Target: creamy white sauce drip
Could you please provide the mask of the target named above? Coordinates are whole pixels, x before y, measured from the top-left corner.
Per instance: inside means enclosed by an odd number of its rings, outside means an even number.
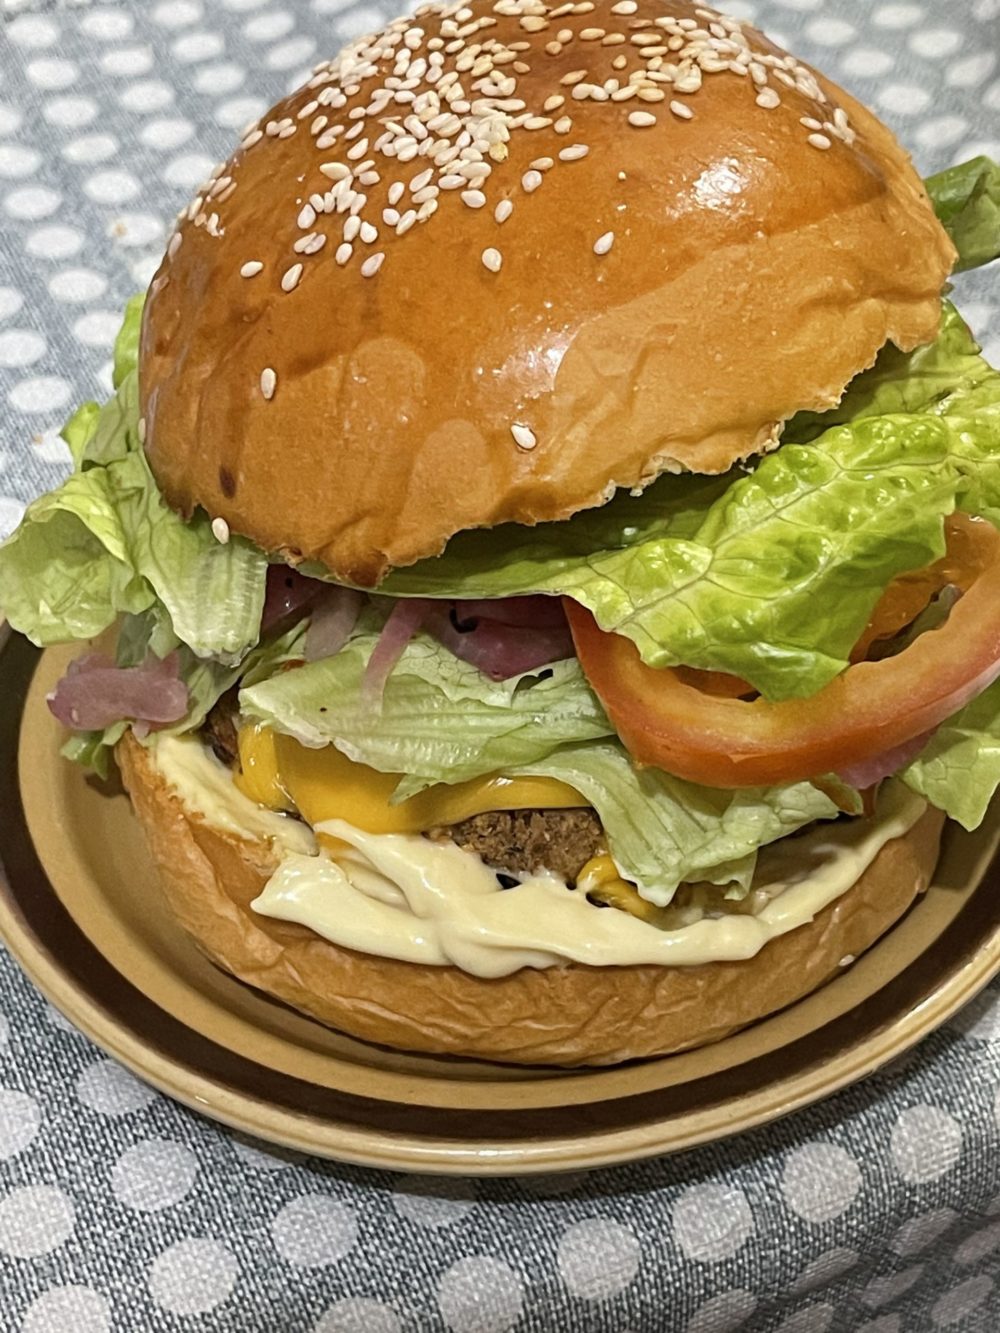
[[[435,842],[418,835],[373,835],[336,819],[318,825],[316,830],[349,845],[334,854],[317,850],[307,827],[255,805],[234,786],[230,772],[192,738],[160,738],[153,751],[158,767],[185,802],[208,822],[233,833],[268,838],[283,855],[277,870],[252,906],[261,915],[301,924],[336,944],[370,954],[435,965],[454,965],[481,977],[498,977],[526,967],[542,968],[570,961],[598,966],[643,964],[686,965],[751,958],[770,940],[808,922],[852,886],[886,843],[910,830],[927,804],[899,782],[884,784],[875,818],[824,824],[761,849],[751,893],[753,911],[708,913],[675,929],[662,929],[614,908],[598,909],[552,874],[536,875],[509,889],[500,889],[495,876],[477,857],[446,841]]]
[[[309,855],[316,852],[317,844],[310,828],[299,820],[269,810],[246,797],[235,785],[231,770],[214,756],[198,738],[189,736],[158,736],[151,744],[151,754],[160,773],[175,790],[188,808],[198,812],[206,822],[233,835],[267,840],[277,851]]]

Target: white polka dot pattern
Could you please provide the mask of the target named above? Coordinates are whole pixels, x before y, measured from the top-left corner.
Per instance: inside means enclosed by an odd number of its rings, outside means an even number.
[[[275,1246],[282,1259],[298,1268],[321,1268],[338,1262],[351,1251],[357,1241],[357,1221],[354,1212],[341,1202],[323,1195],[309,1194],[292,1200],[279,1211],[271,1226]]]
[[[215,1309],[229,1298],[237,1283],[239,1267],[236,1257],[228,1246],[218,1240],[198,1238],[176,1242],[154,1259],[149,1275],[149,1291],[157,1306],[169,1313],[179,1315],[201,1314]]]
[[[76,1284],[51,1288],[33,1301],[26,1312],[21,1333],[74,1333],[108,1333],[111,1327],[109,1302],[102,1294],[90,1288]]]
[[[475,1206],[475,1192],[471,1182],[440,1177],[407,1177],[397,1186],[393,1194],[393,1205],[399,1215],[418,1226],[436,1229],[452,1225],[467,1218]]]
[[[30,1185],[13,1189],[0,1199],[0,1254],[20,1258],[33,1258],[49,1254],[59,1249],[72,1234],[75,1224],[75,1208],[73,1202],[63,1189],[50,1185]]]
[[[792,1153],[786,1163],[782,1181],[782,1190],[789,1207],[801,1217],[810,1222],[826,1222],[840,1215],[852,1204],[860,1189],[861,1177],[857,1163],[845,1150],[832,1143],[815,1143],[803,1147]]]
[[[675,1242],[687,1258],[707,1262],[714,1262],[729,1258],[737,1253],[753,1232],[753,1217],[745,1195],[741,1190],[725,1185],[711,1184],[691,1187],[683,1193],[674,1205],[672,1217]]]
[[[391,1333],[434,1327],[464,1333],[606,1328],[615,1333],[847,1333],[922,1333],[1000,1329],[996,1268],[1000,1245],[1000,988],[987,990],[950,1029],[858,1093],[735,1143],[625,1170],[542,1176],[502,1182],[360,1173],[231,1135],[176,1106],[96,1050],[32,991],[0,950],[0,1324],[23,1333],[104,1333],[131,1328],[294,1329],[303,1333]],[[111,346],[124,300],[152,277],[172,216],[248,122],[345,40],[376,27],[393,0],[0,0],[0,538],[15,527],[26,502],[66,473],[67,451],[57,432],[71,407],[109,385]],[[925,173],[981,151],[1000,154],[1000,0],[732,0],[726,9],[767,29],[877,109],[901,133]],[[959,279],[958,298],[992,359],[1000,362],[1000,284],[996,270]]]
[[[568,1229],[559,1240],[557,1252],[558,1271],[566,1287],[573,1295],[588,1301],[600,1301],[625,1291],[632,1283],[638,1273],[641,1259],[641,1246],[633,1230],[610,1218],[593,1218],[578,1223]]]
[[[509,1265],[491,1256],[474,1256],[460,1259],[442,1275],[437,1288],[437,1297],[440,1313],[450,1333],[507,1333],[519,1320],[523,1306],[522,1281]]]
[[[924,1184],[935,1180],[952,1169],[958,1161],[961,1153],[962,1133],[960,1126],[952,1116],[938,1107],[926,1105],[917,1105],[901,1112],[893,1128],[890,1145],[893,1161],[901,1177],[909,1183]]]
[[[340,1300],[324,1313],[315,1326],[314,1333],[402,1333],[403,1325],[398,1315],[390,1306],[365,1298]]]

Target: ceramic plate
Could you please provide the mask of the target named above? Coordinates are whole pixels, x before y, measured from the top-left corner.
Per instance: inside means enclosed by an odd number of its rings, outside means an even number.
[[[160,1090],[230,1126],[305,1152],[395,1170],[493,1175],[587,1168],[676,1151],[748,1129],[833,1093],[903,1052],[968,1000],[1000,970],[1000,865],[995,863],[1000,817],[973,836],[949,827],[934,884],[897,927],[854,965],[820,991],[764,1022],[702,1050],[616,1068],[567,1072],[400,1054],[343,1037],[239,984],[206,961],[173,923],[161,902],[143,838],[120,787],[96,783],[57,755],[61,736],[43,701],[74,652],[68,648],[39,653],[12,634],[0,646],[0,931],[6,944],[41,991],[92,1039]]]

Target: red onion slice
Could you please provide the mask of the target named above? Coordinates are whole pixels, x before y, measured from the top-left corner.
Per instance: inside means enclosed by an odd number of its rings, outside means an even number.
[[[566,626],[565,615],[560,598],[541,595],[525,595],[494,599],[457,600],[453,603],[459,623],[482,618],[502,624],[526,628]]]
[[[481,617],[470,623],[469,629],[458,629],[448,610],[437,604],[425,622],[430,633],[457,657],[475,666],[492,680],[500,681],[540,668],[573,655],[573,642],[566,622],[536,627],[521,626]]]
[[[837,775],[843,782],[861,791],[894,774],[914,760],[923,749],[936,731],[936,727],[880,754],[859,761],[838,771]]]
[[[361,690],[362,699],[369,707],[380,708],[386,681],[407,645],[421,627],[435,603],[428,598],[399,599],[392,608],[365,669]]]
[[[352,589],[336,586],[329,586],[328,591],[319,598],[314,606],[304,645],[304,657],[307,662],[335,655],[344,646],[356,624],[365,600],[364,594]]]
[[[291,566],[276,564],[269,567],[267,572],[265,598],[260,627],[262,634],[270,630],[297,612],[304,613],[307,608],[329,585],[320,580],[305,577]]]
[[[179,658],[176,651],[160,659],[149,653],[139,666],[128,668],[117,667],[111,659],[99,654],[87,654],[73,662],[47,700],[51,713],[64,725],[73,730],[101,730],[123,720],[133,721],[137,733],[182,720],[189,708],[188,688],[179,677]]]

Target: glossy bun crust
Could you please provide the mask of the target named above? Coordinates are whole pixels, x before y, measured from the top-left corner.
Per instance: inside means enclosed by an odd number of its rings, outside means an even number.
[[[888,339],[905,349],[933,338],[953,253],[905,152],[871,113],[748,28],[683,0],[598,0],[554,6],[547,0],[472,0],[465,8],[429,9],[353,46],[265,116],[184,214],[150,292],[142,337],[141,388],[149,462],[169,502],[185,513],[198,505],[266,548],[323,562],[334,574],[369,586],[392,568],[439,552],[451,534],[466,528],[559,519],[678,467],[714,473],[773,443],[781,422],[799,408],[825,409]]]
[[[277,865],[268,843],[219,831],[186,808],[155,767],[150,754],[127,733],[116,751],[123,777],[159,870],[162,885],[175,917],[209,958],[236,977],[329,1025],[360,1039],[413,1051],[466,1056],[517,1064],[598,1065],[664,1054],[714,1041],[807,995],[839,971],[843,959],[860,955],[900,918],[930,880],[937,857],[943,817],[931,807],[906,835],[887,843],[853,888],[804,926],[770,942],[753,959],[681,968],[646,966],[595,968],[574,964],[541,970],[525,969],[500,979],[481,979],[453,967],[430,967],[364,954],[334,945],[304,927],[259,916],[249,907]]]

